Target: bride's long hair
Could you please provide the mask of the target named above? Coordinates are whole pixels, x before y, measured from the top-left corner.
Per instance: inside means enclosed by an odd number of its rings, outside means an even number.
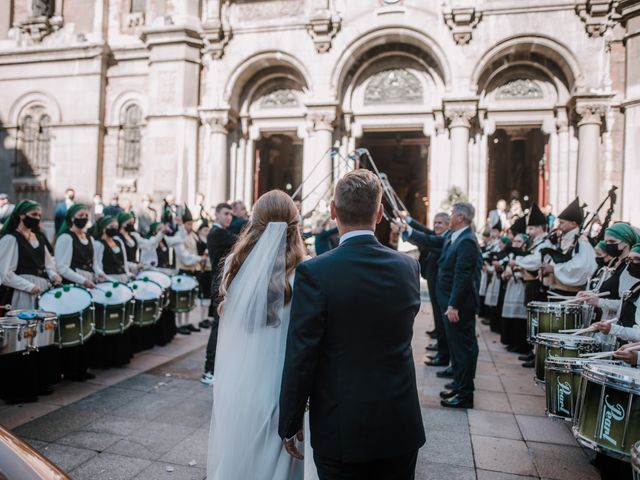
[[[285,304],[290,302],[292,295],[292,288],[288,280],[289,276],[303,259],[306,252],[299,228],[300,215],[295,204],[289,195],[279,190],[272,190],[262,195],[255,203],[250,221],[240,235],[230,254],[229,265],[221,280],[219,289],[220,299],[218,312],[221,316],[228,289],[244,262],[251,252],[270,222],[282,222],[287,223],[286,243],[286,267]]]

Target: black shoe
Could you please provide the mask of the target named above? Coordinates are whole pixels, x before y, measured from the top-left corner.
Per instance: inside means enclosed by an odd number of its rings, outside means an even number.
[[[200,328],[196,327],[192,324],[188,324],[184,326],[186,327],[192,332],[200,332],[201,330]]]
[[[457,395],[457,391],[455,390],[444,390],[440,392],[439,395],[441,399],[448,399],[453,397]]]
[[[183,325],[184,326],[177,327],[177,332],[184,335],[190,335],[191,333],[191,328],[190,330],[187,326]]]
[[[436,352],[438,351],[438,347],[437,342],[431,345],[426,346],[425,349],[427,351]]]
[[[450,360],[445,357],[440,355],[437,355],[427,360],[425,360],[424,364],[428,366],[438,367],[447,366],[449,365],[449,361]]]
[[[458,394],[450,398],[441,400],[441,406],[448,408],[452,408],[467,409],[473,408],[473,397],[462,397]]]
[[[485,325],[490,325],[490,323],[491,323],[489,319],[482,318],[481,321],[482,324]]]
[[[444,385],[444,389],[447,390],[455,390],[457,389],[457,385],[455,384],[455,380]]]
[[[430,331],[426,331],[426,335],[427,335],[432,338],[434,338],[436,335],[436,330],[434,329]]]
[[[506,349],[507,351],[513,353],[517,351],[515,350],[517,350],[515,346],[512,346],[510,345],[506,347]]]
[[[534,359],[535,357],[535,355],[532,352],[518,356],[518,360],[523,361],[530,361]]]
[[[440,378],[453,378],[454,374],[452,367],[449,367],[445,369],[437,372],[436,376]]]
[[[208,329],[211,328],[211,323],[209,319],[207,319],[200,321],[199,324],[198,324],[200,328]]]
[[[522,363],[522,367],[527,368],[534,368],[535,366],[535,361],[533,360],[529,360],[531,361],[524,361],[526,362]]]
[[[82,377],[86,380],[91,380],[96,378],[95,374],[91,373],[87,371],[86,371],[82,373]]]

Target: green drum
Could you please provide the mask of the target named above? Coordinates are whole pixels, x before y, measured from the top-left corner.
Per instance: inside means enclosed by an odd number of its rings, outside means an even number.
[[[527,340],[533,344],[538,335],[544,333],[557,333],[561,330],[584,328],[590,321],[590,309],[580,305],[565,304],[554,302],[530,302],[527,306]]]
[[[171,285],[169,295],[169,309],[174,312],[179,313],[187,313],[195,308],[199,290],[199,285],[197,280],[193,276],[182,274],[172,276],[171,281]]]
[[[631,463],[633,471],[633,480],[640,480],[640,442],[636,442],[633,446],[631,450]]]
[[[630,461],[632,448],[640,439],[640,371],[632,367],[590,364],[583,367],[582,378],[573,430],[578,442],[587,447],[621,460]]]
[[[159,318],[162,312],[162,305],[163,289],[159,284],[151,280],[146,279],[142,280],[136,280],[130,281],[128,285],[131,289],[134,297],[133,314],[133,325],[140,327],[155,324]]]
[[[579,358],[548,356],[545,363],[546,414],[550,417],[563,419],[567,421],[572,421],[574,417],[577,400],[581,379],[581,373],[584,365],[593,364],[624,365],[623,361],[591,360],[587,358]]]
[[[592,337],[574,336],[566,334],[550,333],[542,333],[537,336],[535,355],[535,378],[536,383],[545,383],[545,361],[549,356],[578,358],[581,353],[596,352],[601,351],[601,346],[598,340]]]
[[[58,317],[58,322],[55,328],[55,341],[61,349],[84,344],[94,334],[94,313],[91,293],[83,287],[68,285],[45,291],[38,300],[39,309],[55,313]]]
[[[131,326],[132,304],[133,292],[126,284],[118,282],[104,282],[96,285],[96,288],[90,291],[93,297],[95,312],[95,328],[97,333],[104,335],[113,335],[122,333]]]

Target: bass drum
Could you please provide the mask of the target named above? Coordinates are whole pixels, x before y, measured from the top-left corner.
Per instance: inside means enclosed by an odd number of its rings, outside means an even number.
[[[55,344],[55,330],[57,323],[57,318],[56,313],[38,310],[11,310],[7,312],[6,316],[23,320],[33,321],[37,322],[37,333],[35,337],[34,346],[38,348],[43,348]]]
[[[131,326],[132,302],[133,292],[126,284],[118,282],[104,282],[96,284],[96,288],[91,290],[93,298],[95,310],[95,328],[98,333],[104,335],[114,335],[122,333]]]
[[[62,348],[71,347],[84,344],[94,333],[93,299],[91,293],[82,287],[69,285],[48,290],[41,295],[38,300],[38,308],[53,312],[58,316],[58,323],[55,330],[55,342]]]
[[[151,280],[133,280],[127,285],[131,288],[134,297],[133,316],[133,324],[140,327],[155,324],[160,317],[162,310],[161,302],[163,294],[163,289],[159,284]]]

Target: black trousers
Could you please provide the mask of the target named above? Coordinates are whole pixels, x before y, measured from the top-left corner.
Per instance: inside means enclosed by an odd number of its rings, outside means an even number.
[[[215,360],[217,344],[219,324],[219,317],[217,311],[214,309],[212,313],[212,318],[210,332],[206,350],[205,366],[204,367],[205,372],[212,373],[214,372],[215,364]]]
[[[475,312],[473,308],[464,307],[459,310],[459,321],[455,323],[451,323],[445,315],[446,309],[442,309],[447,338],[448,338],[452,365],[454,375],[453,380],[456,386],[457,393],[464,397],[472,397],[474,390],[474,380],[476,372],[477,360],[479,351],[476,334],[475,316]]]
[[[365,463],[345,463],[321,457],[314,453],[314,459],[320,480],[413,480],[415,477],[415,470],[417,458],[417,450],[412,453],[392,458],[376,460]]]
[[[430,297],[433,312],[437,343],[438,349],[437,353],[447,361],[450,357],[449,348],[447,338],[446,331],[442,314],[442,311],[437,300],[436,293],[436,278],[427,278],[427,281]]]

